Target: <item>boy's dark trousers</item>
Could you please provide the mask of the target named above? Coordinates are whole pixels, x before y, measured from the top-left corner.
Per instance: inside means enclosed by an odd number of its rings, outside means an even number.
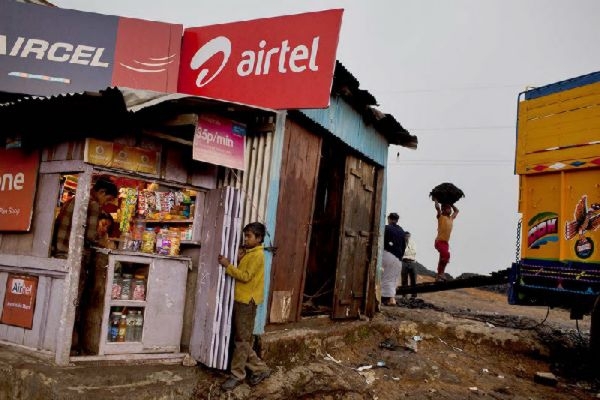
[[[407,286],[410,281],[410,285],[413,289],[416,284],[416,278],[415,261],[410,259],[402,259],[401,280],[401,286]],[[412,297],[416,297],[416,291],[411,292]]]
[[[254,375],[269,370],[268,366],[258,357],[252,347],[254,324],[257,306],[252,300],[250,304],[247,304],[235,301],[233,306],[232,327],[234,346],[231,364],[231,374],[241,381],[246,378],[246,368]]]

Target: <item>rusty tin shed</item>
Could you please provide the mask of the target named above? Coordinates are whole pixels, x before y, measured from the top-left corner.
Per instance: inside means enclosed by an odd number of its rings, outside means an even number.
[[[389,144],[395,144],[416,149],[417,138],[409,134],[391,115],[382,113],[374,108],[377,100],[367,91],[359,88],[359,82],[341,63],[337,61],[332,88],[330,106],[324,109],[291,110],[278,122],[283,126],[282,135],[276,138],[272,160],[281,165],[270,180],[275,187],[270,187],[269,192],[275,199],[267,204],[275,218],[267,221],[271,235],[273,254],[270,272],[269,303],[259,316],[267,323],[280,323],[299,320],[303,316],[328,313],[333,318],[356,318],[362,315],[372,316],[376,309],[376,293],[385,208],[385,170]]]

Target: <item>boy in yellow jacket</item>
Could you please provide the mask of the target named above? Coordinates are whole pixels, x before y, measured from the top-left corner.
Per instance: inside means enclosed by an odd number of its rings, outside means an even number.
[[[249,384],[256,385],[269,376],[271,372],[269,368],[257,355],[252,347],[252,342],[257,305],[261,304],[264,299],[264,248],[262,244],[266,231],[265,226],[257,221],[245,226],[243,230],[245,254],[238,260],[239,266],[235,266],[223,255],[218,256],[219,264],[226,268],[225,273],[235,279],[234,300],[232,319],[232,334],[234,342],[234,347],[231,365],[231,377],[221,385],[223,390],[231,390],[243,382],[246,377],[246,369],[250,370]]]

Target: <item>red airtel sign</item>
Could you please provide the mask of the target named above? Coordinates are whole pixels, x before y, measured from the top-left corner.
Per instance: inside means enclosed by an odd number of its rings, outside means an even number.
[[[178,92],[275,109],[316,108],[328,107],[331,87],[335,65],[336,53],[343,9],[330,10],[185,29],[183,37],[178,86]]]

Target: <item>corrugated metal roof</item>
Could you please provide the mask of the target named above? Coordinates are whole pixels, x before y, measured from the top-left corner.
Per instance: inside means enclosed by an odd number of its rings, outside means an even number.
[[[0,138],[13,135],[17,133],[26,136],[41,134],[44,140],[35,140],[39,145],[48,144],[45,141],[54,143],[58,140],[67,140],[85,134],[89,136],[114,137],[125,132],[130,132],[139,126],[139,121],[142,117],[148,120],[156,119],[157,109],[165,111],[172,109],[182,112],[182,105],[187,105],[190,110],[197,110],[198,106],[232,115],[272,111],[244,105],[179,94],[167,94],[117,88],[108,88],[102,91],[67,94],[48,97],[40,97],[20,94],[0,93],[0,118],[9,126],[17,126],[18,131],[0,133]],[[367,126],[371,126],[385,138],[388,143],[415,149],[418,142],[417,137],[411,134],[390,114],[383,113],[373,106],[377,104],[375,97],[367,91],[359,88],[360,83],[338,60],[336,67],[331,93],[333,98],[341,99],[357,112]],[[161,105],[149,113],[145,111],[145,107]],[[316,110],[305,110],[304,114],[310,118]],[[130,111],[136,111],[134,118]]]
[[[213,112],[243,123],[253,122],[258,114],[269,116],[273,115],[275,111],[211,99],[180,94],[170,94],[123,88],[108,88],[97,92],[73,93],[47,97],[3,94],[0,98],[0,118],[6,126],[14,126],[14,130],[0,130],[0,140],[20,134],[24,146],[43,146],[84,137],[96,137],[110,140],[123,134],[139,132],[145,129],[161,130],[180,138],[192,141],[195,126],[178,124],[165,126],[165,122],[184,113]]]
[[[315,125],[311,129],[315,132],[323,131],[322,135],[327,134],[337,138],[352,149],[381,166],[386,166],[388,155],[389,143],[383,134],[379,133],[374,127],[365,123],[363,117],[359,114],[342,99],[339,97],[331,98],[331,104],[329,108],[321,109],[314,109],[294,111],[289,112],[290,118],[297,119],[304,125],[308,126]],[[299,114],[302,118],[298,118]]]
[[[132,114],[127,111],[122,93],[117,88],[108,88],[99,92],[88,92],[45,97],[24,97],[13,100],[0,106],[0,118],[5,128],[0,131],[0,138],[5,138],[11,136],[20,135],[24,147],[33,146],[40,147],[54,143],[71,140],[75,138],[89,136],[116,137],[131,130]]]
[[[416,136],[412,135],[390,114],[383,113],[373,106],[378,105],[376,98],[367,90],[360,89],[360,83],[347,69],[341,62],[337,61],[331,93],[333,97],[339,96],[360,114],[363,118],[366,124],[371,125],[386,138],[389,143],[413,149],[417,148],[418,140]]]
[[[48,1],[44,0],[16,0],[16,2],[34,4],[43,5],[47,6],[56,7],[55,5]]]

